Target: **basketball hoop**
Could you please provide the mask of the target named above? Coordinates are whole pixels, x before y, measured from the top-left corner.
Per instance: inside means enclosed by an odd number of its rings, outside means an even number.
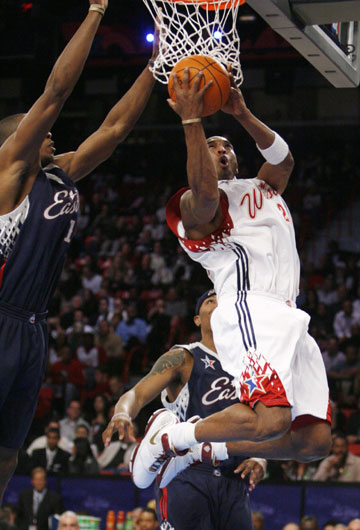
[[[240,38],[237,31],[236,24],[239,7],[247,0],[142,0],[155,20],[160,20],[159,29],[160,40],[159,45],[159,54],[155,61],[154,66],[150,68],[155,78],[162,83],[167,84],[170,72],[179,60],[189,55],[208,55],[227,67],[230,62],[232,66],[232,73],[237,84],[241,85],[243,78],[240,62]]]

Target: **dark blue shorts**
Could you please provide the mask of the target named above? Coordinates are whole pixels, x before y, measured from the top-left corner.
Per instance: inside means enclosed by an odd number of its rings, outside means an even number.
[[[173,528],[177,530],[253,530],[249,496],[245,482],[239,477],[230,478],[219,474],[218,470],[205,471],[193,466],[180,473],[167,487],[162,489],[156,488],[157,511],[161,529],[169,530]]]
[[[0,447],[19,449],[23,444],[32,422],[46,365],[48,340],[48,330],[45,318],[47,313],[33,314],[0,301]]]

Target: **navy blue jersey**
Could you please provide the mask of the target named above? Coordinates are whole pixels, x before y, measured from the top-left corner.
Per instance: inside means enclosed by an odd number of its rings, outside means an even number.
[[[174,402],[169,403],[166,390],[163,391],[161,396],[163,405],[177,415],[181,421],[185,421],[195,415],[205,418],[230,406],[240,402],[236,396],[236,390],[232,383],[233,377],[227,372],[223,370],[218,355],[214,352],[199,342],[186,345],[180,345],[175,347],[186,349],[193,357],[194,362],[191,374],[187,383],[182,389]],[[221,464],[221,468],[231,471],[244,459],[239,457],[232,457],[225,462]]]
[[[65,255],[75,229],[79,204],[79,193],[71,180],[58,166],[53,166],[45,171],[41,170],[37,176],[31,191],[24,200],[14,211],[0,217],[0,301],[34,312],[44,312],[54,291],[64,263]]]

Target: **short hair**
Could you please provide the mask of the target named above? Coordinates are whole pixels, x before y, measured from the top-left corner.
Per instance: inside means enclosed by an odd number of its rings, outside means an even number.
[[[62,513],[59,518],[59,524],[64,517],[70,516],[75,517],[78,523],[78,517],[76,513],[73,511],[69,510]]]
[[[12,135],[16,130],[21,120],[23,119],[24,115],[25,114],[17,114],[11,115],[5,118],[0,121],[0,146],[6,141],[8,137]]]
[[[34,476],[37,472],[41,472],[46,475],[47,475],[46,470],[45,468],[39,466],[34,468],[33,468],[31,472],[31,478],[35,477]]]
[[[60,438],[60,432],[59,428],[54,427],[50,427],[52,428],[47,429],[47,433],[45,434],[53,433],[57,434]]]
[[[155,510],[151,508],[147,507],[146,507],[142,509],[141,513],[149,513],[153,515],[155,521],[158,521],[157,515]]]

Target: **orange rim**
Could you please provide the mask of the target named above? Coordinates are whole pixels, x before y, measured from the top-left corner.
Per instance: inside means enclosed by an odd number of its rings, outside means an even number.
[[[221,9],[228,9],[235,5],[235,6],[244,4],[247,0],[228,0],[219,3],[219,0],[169,0],[171,4],[179,2],[191,4],[207,4],[205,5],[201,5],[202,8],[210,10]]]

